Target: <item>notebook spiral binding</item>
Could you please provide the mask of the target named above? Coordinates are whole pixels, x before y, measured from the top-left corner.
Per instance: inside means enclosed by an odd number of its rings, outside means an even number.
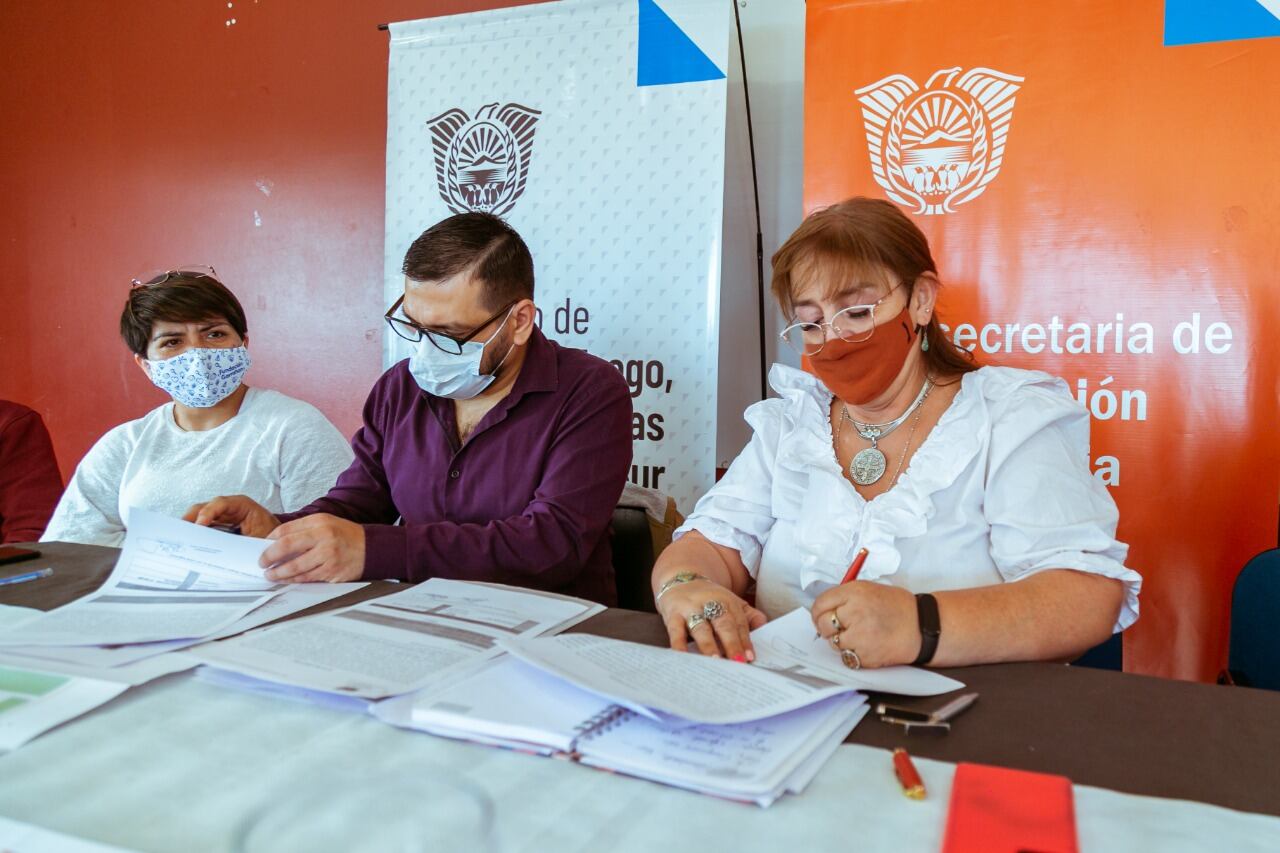
[[[592,737],[597,736],[619,725],[634,716],[635,712],[618,705],[612,705],[603,711],[585,720],[573,728],[574,735],[570,746],[569,757],[576,761],[581,756],[578,747],[579,743]]]

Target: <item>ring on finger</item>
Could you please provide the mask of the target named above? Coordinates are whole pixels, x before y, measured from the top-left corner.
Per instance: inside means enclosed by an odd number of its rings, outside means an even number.
[[[841,660],[846,667],[856,670],[860,670],[862,666],[860,659],[856,652],[852,649],[845,649],[841,651]]]
[[[844,629],[834,609],[829,615],[829,620],[834,633],[837,634],[841,633]]]
[[[829,641],[834,649],[838,651],[842,651],[840,644],[841,640],[841,633],[837,633],[832,635],[829,639]]]
[[[706,617],[701,613],[696,613],[687,617],[686,622],[687,629],[691,632],[707,621]]]
[[[716,600],[712,600],[705,603],[702,614],[707,620],[713,620],[723,615],[725,610],[721,602]]]

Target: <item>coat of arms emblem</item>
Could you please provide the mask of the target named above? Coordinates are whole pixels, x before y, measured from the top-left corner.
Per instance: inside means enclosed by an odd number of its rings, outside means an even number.
[[[874,179],[893,202],[913,206],[916,214],[940,214],[954,212],[955,207],[978,197],[999,173],[1016,97],[1024,78],[985,68],[974,68],[962,74],[960,67],[935,71],[923,89],[907,76],[894,74],[854,92],[861,103]]]
[[[483,106],[472,119],[462,109],[452,109],[426,122],[431,134],[439,191],[448,208],[455,213],[479,211],[501,216],[510,211],[525,190],[531,156],[535,126],[541,112],[518,104],[509,103],[500,107],[495,103]]]

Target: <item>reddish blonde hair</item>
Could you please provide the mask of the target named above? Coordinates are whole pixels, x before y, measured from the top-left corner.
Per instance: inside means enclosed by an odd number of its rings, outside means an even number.
[[[850,280],[883,281],[891,287],[900,281],[910,299],[915,283],[923,274],[937,275],[937,268],[923,232],[897,207],[888,201],[863,197],[853,197],[810,214],[772,257],[772,291],[784,315],[789,318],[793,316],[794,298],[799,286],[797,279],[811,281],[815,275],[822,277],[829,291]],[[923,356],[930,372],[940,377],[978,369],[969,351],[956,347],[942,330],[936,310],[923,332],[929,345]]]

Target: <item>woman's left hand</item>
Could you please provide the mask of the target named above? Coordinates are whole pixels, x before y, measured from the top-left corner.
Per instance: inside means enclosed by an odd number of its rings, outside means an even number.
[[[874,668],[911,663],[919,653],[921,641],[914,594],[902,588],[865,581],[853,581],[828,590],[818,597],[811,608],[811,615],[817,632],[829,642],[838,635],[838,642],[834,644],[838,651],[851,650],[862,668]]]

